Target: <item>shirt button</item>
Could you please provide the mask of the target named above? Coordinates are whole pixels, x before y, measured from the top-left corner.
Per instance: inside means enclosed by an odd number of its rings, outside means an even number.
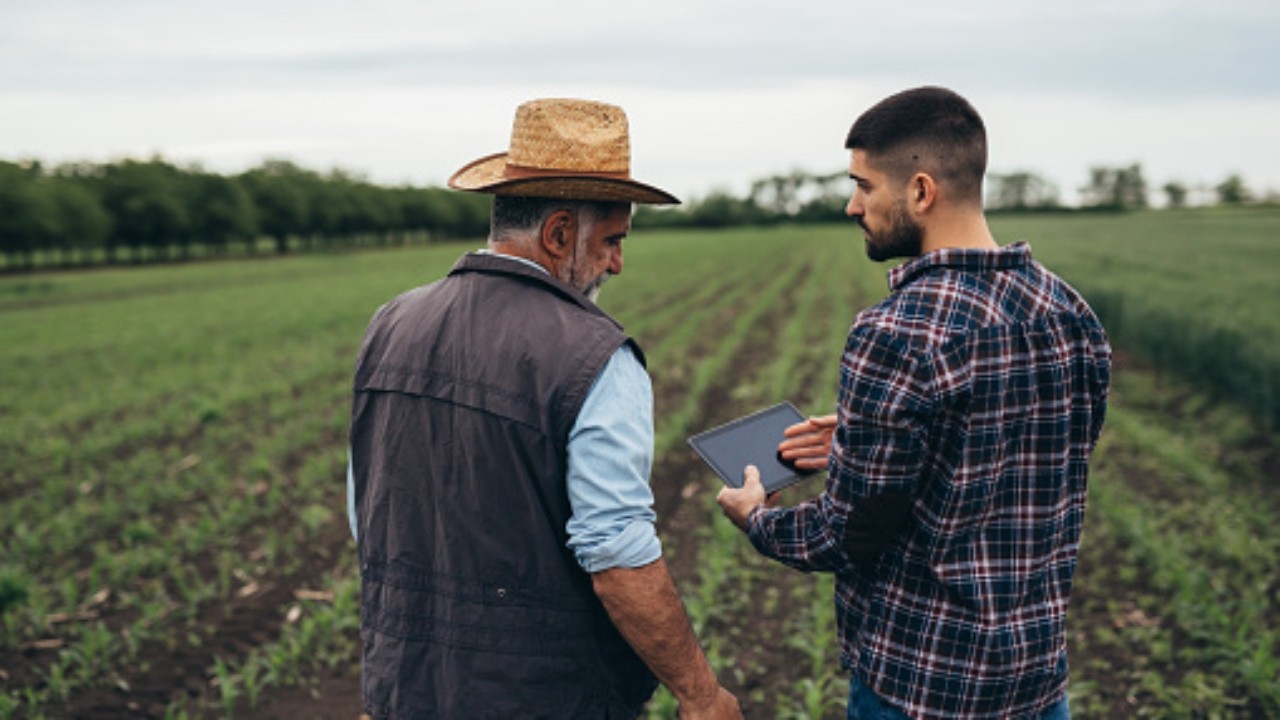
[[[507,593],[506,588],[498,588],[496,592],[499,598],[505,598]]]

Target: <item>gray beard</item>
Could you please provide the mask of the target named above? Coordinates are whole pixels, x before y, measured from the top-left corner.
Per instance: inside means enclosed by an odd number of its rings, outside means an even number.
[[[593,303],[597,303],[603,286],[610,276],[610,272],[600,274],[602,275],[583,290],[584,295]]]

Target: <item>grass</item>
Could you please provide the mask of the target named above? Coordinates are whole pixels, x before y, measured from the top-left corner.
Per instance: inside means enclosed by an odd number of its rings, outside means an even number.
[[[441,276],[468,245],[0,277],[0,626],[0,718],[80,714],[94,692],[158,702],[154,716],[250,716],[284,685],[310,682],[332,667],[355,667],[357,588],[344,511],[345,429],[351,367],[364,324],[377,306],[397,293]],[[1082,217],[997,218],[992,227],[1002,242],[1030,239],[1037,258],[1072,281],[1100,311],[1122,356],[1112,411],[1093,473],[1089,513],[1071,614],[1072,697],[1075,716],[1264,717],[1280,714],[1277,551],[1274,433],[1267,424],[1280,341],[1280,301],[1273,281],[1280,215],[1268,211],[1196,212]],[[755,717],[838,715],[847,688],[836,664],[829,578],[805,576],[759,559],[719,516],[712,497],[719,482],[687,455],[686,435],[784,397],[813,415],[832,412],[843,336],[856,312],[885,293],[884,266],[867,262],[853,227],[835,226],[641,234],[627,241],[626,272],[604,288],[603,304],[642,339],[656,384],[660,467],[679,474],[653,480],[693,490],[663,533],[680,588],[715,664],[743,690],[744,704]],[[200,692],[150,687],[166,666],[189,677]],[[297,600],[295,589],[325,588],[333,600]],[[657,717],[675,711],[670,698],[652,704]],[[247,618],[253,635],[235,633]]]
[[[1280,208],[1254,208],[1239,210],[1206,209],[1178,211],[1152,211],[1114,216],[1102,215],[1001,218],[992,227],[1002,242],[1029,239],[1037,257],[1081,289],[1103,320],[1115,344],[1148,360],[1155,368],[1193,379],[1206,393],[1243,406],[1275,427],[1280,420],[1280,312],[1280,285],[1273,276],[1280,265]]]

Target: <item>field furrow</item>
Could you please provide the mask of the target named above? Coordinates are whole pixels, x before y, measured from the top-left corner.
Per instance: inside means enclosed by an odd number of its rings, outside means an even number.
[[[359,711],[358,579],[344,510],[345,433],[352,359],[369,315],[394,294],[440,277],[473,244],[0,278],[0,698],[0,720],[51,717],[353,718]],[[1068,623],[1073,717],[1280,717],[1280,531],[1280,450],[1274,424],[1280,341],[1273,269],[1277,213],[1243,212],[992,218],[999,241],[1031,240],[1036,257],[1077,285],[1101,312],[1118,350],[1111,413],[1092,469],[1089,507]],[[866,261],[856,229],[843,225],[648,233],[628,241],[625,273],[605,286],[603,301],[645,348],[655,391],[656,456],[652,479],[665,554],[707,654],[750,718],[842,717],[847,682],[837,664],[831,577],[801,574],[763,559],[713,502],[720,481],[685,444],[687,436],[786,398],[813,415],[833,412],[843,340],[855,313],[884,295],[887,266]],[[798,502],[820,490],[813,479],[783,493],[783,503]],[[651,718],[673,717],[674,701],[663,692],[649,705]]]
[[[1238,717],[1268,717],[1280,712],[1280,614],[1280,572],[1275,565],[1280,543],[1274,532],[1276,489],[1253,481],[1269,462],[1255,450],[1242,460],[1232,448],[1257,446],[1256,430],[1236,436],[1222,432],[1236,413],[1221,407],[1201,415],[1151,415],[1152,406],[1168,409],[1167,394],[1150,397],[1151,371],[1129,365],[1119,378],[1107,432],[1097,454],[1090,484],[1090,505],[1070,620],[1075,697],[1080,706],[1111,716],[1136,703],[1144,707],[1209,715],[1213,708],[1225,708]]]

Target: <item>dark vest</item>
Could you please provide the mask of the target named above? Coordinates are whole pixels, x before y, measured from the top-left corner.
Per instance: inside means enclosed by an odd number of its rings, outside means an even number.
[[[565,542],[571,510],[565,485],[568,435],[595,377],[619,346],[632,342],[613,319],[567,284],[509,258],[469,253],[440,281],[405,293],[381,308],[370,322],[357,362],[350,432],[359,537],[364,708],[378,718],[572,718],[635,717],[656,686],[656,680],[618,633]]]

